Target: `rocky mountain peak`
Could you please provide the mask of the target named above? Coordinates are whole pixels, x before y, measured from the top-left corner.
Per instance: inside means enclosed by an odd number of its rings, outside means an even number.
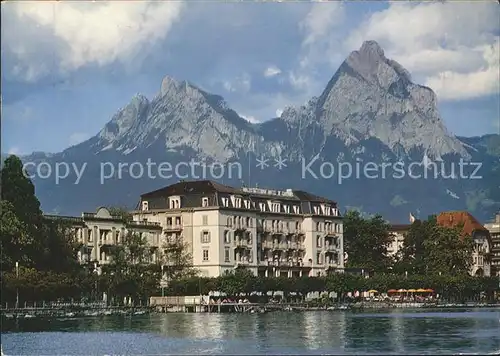
[[[324,132],[325,142],[328,136],[336,136],[350,147],[370,138],[377,138],[392,150],[410,152],[416,148],[425,151],[432,157],[440,157],[447,154],[457,154],[467,157],[468,153],[462,143],[447,131],[440,117],[435,93],[429,88],[413,83],[409,73],[403,66],[391,59],[386,58],[383,49],[376,41],[365,41],[358,50],[352,52],[341,65],[319,98],[314,109],[303,107],[299,110],[286,110],[281,117],[292,126],[304,126],[304,122],[314,122],[319,124]]]
[[[192,94],[198,91],[198,88],[192,85],[186,81],[179,81],[169,76],[165,76],[162,81],[159,95],[162,97],[165,96],[175,95],[182,94],[186,95],[187,94]]]
[[[376,41],[364,41],[360,49],[351,53],[346,60],[345,63],[353,72],[359,75],[368,82],[374,85],[377,85],[387,90],[394,82],[400,81],[406,84],[410,83],[411,79],[409,73],[398,63],[385,57],[384,51]]]

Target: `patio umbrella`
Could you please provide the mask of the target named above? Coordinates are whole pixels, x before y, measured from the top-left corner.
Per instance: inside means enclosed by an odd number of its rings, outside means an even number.
[[[433,289],[426,289],[426,292],[431,293],[435,292],[434,291]]]
[[[417,292],[417,290],[415,289],[409,289],[408,292],[413,293]]]
[[[386,292],[389,293],[397,293],[398,291],[394,289],[390,289]]]
[[[420,288],[419,290],[418,288],[416,292],[420,293],[424,293],[427,292],[427,289],[424,289]]]
[[[396,292],[403,293],[408,291],[405,289],[400,289]]]
[[[378,291],[373,289],[371,290],[369,290],[368,293],[378,293]]]

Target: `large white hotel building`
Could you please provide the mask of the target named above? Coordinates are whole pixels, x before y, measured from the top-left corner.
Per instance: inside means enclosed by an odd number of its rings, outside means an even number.
[[[302,191],[288,189],[283,191],[254,188],[234,188],[207,180],[197,181],[183,181],[142,195],[136,210],[132,211],[133,222],[125,224],[102,208],[95,214],[84,213],[77,225],[77,236],[82,245],[80,257],[84,262],[109,263],[107,247],[118,243],[128,229],[140,232],[147,239],[152,249],[151,262],[159,261],[164,241],[179,239],[183,241],[192,259],[193,266],[203,276],[216,277],[239,268],[245,268],[260,276],[315,276],[344,271],[343,230],[342,219],[336,202]]]

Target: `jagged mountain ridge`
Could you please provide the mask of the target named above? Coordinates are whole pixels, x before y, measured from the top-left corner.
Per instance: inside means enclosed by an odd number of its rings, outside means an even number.
[[[159,93],[151,100],[137,94],[128,105],[118,111],[96,136],[47,159],[48,161],[103,162],[165,161],[174,162],[206,159],[224,162],[239,161],[245,167],[252,165],[257,156],[282,157],[289,159],[288,172],[260,172],[254,169],[238,179],[226,179],[225,184],[257,184],[276,188],[291,187],[306,189],[337,199],[342,206],[354,206],[370,212],[381,212],[393,220],[400,220],[410,211],[432,212],[467,207],[469,197],[482,188],[479,183],[437,180],[430,181],[352,179],[337,187],[332,187],[332,181],[300,177],[300,163],[302,158],[320,157],[320,161],[336,162],[361,160],[379,163],[421,159],[423,155],[440,160],[477,157],[477,151],[448,132],[439,115],[436,96],[431,89],[412,83],[409,73],[399,64],[385,57],[384,52],[375,41],[367,41],[344,61],[319,97],[312,98],[305,106],[285,108],[281,116],[257,125],[251,124],[232,110],[222,97],[208,93],[192,84],[167,77],[163,79]],[[100,186],[98,167],[93,165],[79,185],[63,183],[56,186],[47,181],[35,180],[44,210],[76,213],[102,205],[118,204],[131,206],[140,193],[171,183],[176,180],[140,179],[121,179],[110,185]],[[75,193],[84,195],[89,188],[96,191],[95,196],[86,196],[76,204],[68,198]]]
[[[294,139],[289,142],[269,139],[258,126],[249,123],[228,106],[222,97],[210,94],[187,82],[179,82],[168,76],[163,79],[160,92],[150,101],[142,95],[135,96],[127,106],[118,112],[98,135],[98,142],[93,147],[94,151],[113,149],[126,153],[139,147],[150,145],[157,140],[164,141],[166,150],[175,150],[183,146],[188,146],[209,157],[223,161],[236,157],[243,151],[251,151],[256,153],[269,152],[287,155],[290,159],[304,154],[304,137],[313,129],[320,132],[322,148],[329,137],[337,137],[348,146],[358,145],[360,141],[375,137],[393,151],[402,150],[406,155],[414,148],[423,149],[430,157],[440,157],[447,154],[457,154],[463,157],[470,157],[463,144],[447,131],[439,115],[436,97],[431,89],[412,83],[408,72],[398,63],[386,58],[383,51],[375,41],[366,41],[358,51],[353,51],[340,67],[320,97],[311,99],[307,105],[297,108],[292,107],[286,108],[280,117],[264,124],[264,128],[274,125],[283,127]]]

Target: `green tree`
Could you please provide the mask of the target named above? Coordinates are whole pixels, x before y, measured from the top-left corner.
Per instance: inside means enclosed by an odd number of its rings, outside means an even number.
[[[429,239],[436,224],[435,217],[431,216],[427,221],[416,220],[410,227],[409,231],[405,234],[404,239],[403,246],[398,257],[398,262],[395,269],[401,273],[407,272],[413,274],[425,274],[427,271],[427,263],[426,259],[427,255],[425,247],[425,241]]]
[[[2,271],[10,271],[15,267],[15,263],[18,262],[24,266],[30,266],[34,265],[33,256],[32,254],[27,254],[26,251],[35,251],[36,249],[37,242],[29,232],[25,223],[16,216],[13,204],[8,201],[2,200],[0,203],[0,245],[2,253],[0,254]]]
[[[461,227],[457,227],[451,228],[440,226],[436,224],[432,229],[429,238],[424,241],[426,253],[426,259],[428,272],[436,274],[439,273],[446,275],[468,275],[472,262],[473,239],[469,236],[462,236],[462,231]]]
[[[2,249],[2,270],[12,270],[17,262],[24,267],[33,267],[39,270],[51,270],[55,272],[67,272],[74,271],[77,267],[76,252],[72,231],[61,221],[55,221],[44,218],[39,202],[35,195],[35,187],[24,171],[22,162],[18,157],[11,155],[5,161],[1,170],[2,189],[0,238]]]
[[[105,289],[109,291],[111,295],[118,298],[127,297],[132,297],[135,301],[144,300],[149,296],[154,294],[158,288],[160,276],[158,266],[151,265],[151,258],[153,250],[145,239],[139,233],[128,231],[123,240],[122,244],[114,246],[111,252],[111,262],[107,265],[103,266],[104,279],[106,284]]]
[[[107,208],[110,214],[110,215],[114,216],[119,217],[125,222],[129,222],[133,220],[132,214],[125,208],[123,207],[114,207],[112,206]]]
[[[45,219],[43,226],[43,245],[40,251],[41,264],[43,265],[43,269],[59,273],[80,273],[81,267],[77,258],[78,251],[82,245],[77,243],[74,229],[69,223],[61,219]]]
[[[358,211],[348,211],[344,218],[344,248],[348,255],[348,267],[364,268],[370,270],[379,272],[388,270],[392,263],[392,259],[388,256],[387,249],[391,239],[389,231],[390,226],[379,214],[369,219],[364,219]]]
[[[198,271],[193,268],[192,263],[192,256],[187,245],[181,236],[171,236],[166,238],[162,244],[161,249],[160,265],[162,266],[163,276],[167,281],[193,277],[197,275]]]
[[[4,162],[1,172],[1,183],[2,189],[1,193],[2,199],[11,203],[14,214],[32,230],[38,229],[42,222],[42,213],[39,200],[35,197],[35,188],[23,167],[22,161],[16,155],[10,155]]]

